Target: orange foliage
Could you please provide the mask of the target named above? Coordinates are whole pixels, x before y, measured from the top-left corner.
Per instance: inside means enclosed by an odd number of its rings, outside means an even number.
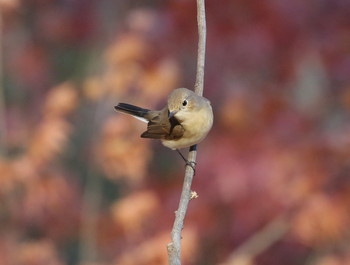
[[[53,240],[61,238],[73,231],[78,222],[78,215],[76,211],[79,203],[76,188],[62,175],[51,169],[49,165],[63,149],[71,132],[71,126],[67,119],[68,115],[74,110],[77,104],[77,94],[74,87],[66,82],[50,91],[43,103],[43,118],[33,130],[31,135],[26,144],[26,149],[19,155],[13,158],[0,160],[0,193],[6,204],[6,212],[9,219],[15,221],[23,226],[33,227],[42,231]],[[60,265],[64,263],[60,260],[54,241],[44,240],[30,241],[18,244],[15,253],[10,251],[4,256],[14,264],[27,264],[31,265],[50,264]],[[10,236],[11,240],[16,240]]]
[[[77,104],[77,93],[72,85],[68,83],[64,83],[50,91],[48,94],[44,104],[44,112],[43,119],[35,130],[28,144],[28,155],[33,161],[35,163],[41,164],[46,163],[62,150],[64,145],[68,141],[68,136],[71,131],[71,126],[68,121],[67,123],[66,116],[74,110]]]
[[[150,191],[141,191],[143,192],[134,193],[116,202],[112,206],[112,215],[117,225],[123,229],[126,236],[128,237],[136,235],[140,233],[143,228],[143,224],[147,223],[154,216],[159,212],[160,208],[160,204],[159,200],[154,192]]]
[[[44,265],[48,264],[53,265],[62,265],[64,264],[60,259],[54,245],[52,241],[46,240],[42,240],[38,241],[31,241],[20,244],[18,249],[16,253],[13,258],[14,258],[14,264],[23,265]]]
[[[165,57],[164,58],[157,56],[155,48],[146,39],[139,35],[130,33],[120,36],[107,50],[104,56],[106,63],[106,69],[102,79],[107,93],[117,98],[128,97],[136,92],[138,96],[133,98],[135,104],[148,104],[150,107],[163,99],[172,89],[176,88],[180,76],[178,64],[173,58]],[[130,88],[136,89],[136,91],[130,91]],[[86,87],[86,93],[88,93],[88,87]]]
[[[325,255],[325,256],[318,259],[315,263],[315,265],[341,265],[350,264],[350,256],[347,252],[347,254],[341,256],[333,255]]]
[[[78,95],[75,87],[69,82],[64,83],[51,89],[48,94],[45,101],[44,105],[44,109],[43,111],[46,117],[49,116],[51,119],[51,116],[56,117],[63,117],[71,113],[77,107],[78,101]]]
[[[253,124],[253,114],[249,108],[249,102],[243,98],[235,97],[228,97],[224,101],[220,110],[219,116],[221,124],[229,130],[233,130],[244,131],[250,128]]]
[[[142,62],[146,60],[146,58],[150,51],[148,46],[145,40],[141,37],[137,35],[130,34],[126,34],[117,40],[113,46],[109,47],[106,51],[104,57],[108,66],[115,66],[122,65],[131,61],[138,62]]]
[[[126,177],[130,183],[139,184],[144,179],[147,166],[152,154],[149,145],[149,141],[142,141],[139,137],[140,132],[136,126],[139,122],[122,115],[114,116],[108,119],[103,126],[100,139],[96,146],[96,157],[108,177],[115,178]]]
[[[68,135],[70,131],[70,126],[65,120],[60,118],[50,119],[52,118],[43,120],[34,133],[28,147],[28,154],[37,164],[42,164],[52,159],[53,156],[62,151],[62,146],[66,143]]]
[[[0,0],[0,12],[5,12],[3,13],[11,11],[18,9],[19,5],[20,5],[19,0]]]
[[[161,251],[166,246],[169,241],[169,232],[165,233],[160,233],[137,246],[132,249],[119,257],[114,264],[117,265],[161,265],[166,264],[168,259],[166,251]],[[198,236],[194,229],[189,228],[185,228],[182,232],[183,237],[182,244],[182,259],[186,262],[190,262],[192,257],[194,256],[197,250]]]
[[[88,99],[92,101],[97,101],[101,99],[105,93],[104,88],[102,82],[99,78],[95,77],[90,77],[85,80],[83,88],[84,96]]]
[[[13,192],[16,181],[15,179],[16,177],[14,170],[12,166],[8,161],[4,160],[0,160],[0,189],[1,193],[8,193]]]
[[[323,195],[319,195],[313,197],[306,201],[302,208],[295,217],[293,221],[293,231],[301,240],[305,244],[313,246],[320,246],[341,240],[344,234],[347,230],[347,225],[349,221],[348,207],[337,200],[329,198]]]

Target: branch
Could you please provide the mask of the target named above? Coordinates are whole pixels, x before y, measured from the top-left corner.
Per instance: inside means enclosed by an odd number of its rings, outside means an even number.
[[[258,232],[241,245],[235,252],[231,254],[229,258],[223,263],[219,265],[246,265],[253,264],[253,259],[283,237],[289,230],[290,226],[287,215],[282,215],[277,217],[270,222]]]
[[[184,224],[184,220],[188,206],[188,204],[192,197],[191,186],[194,174],[193,167],[187,166],[186,168],[184,181],[178,210],[175,213],[175,219],[173,227],[171,234],[171,243],[167,245],[169,264],[172,265],[181,265],[181,234]],[[205,8],[205,0],[197,0],[197,12],[198,32],[199,36],[198,45],[197,70],[196,76],[195,91],[198,95],[203,95],[204,79],[205,51],[206,33]],[[195,145],[190,148],[188,157],[188,161],[196,162],[197,149],[197,145]]]
[[[195,91],[198,95],[202,96],[203,94],[204,82],[204,72],[205,60],[206,38],[206,28],[205,7],[205,0],[197,0],[197,12],[198,32],[199,36],[198,45],[197,69],[196,76]]]
[[[5,112],[6,108],[5,103],[5,98],[3,78],[3,42],[0,41],[0,152],[6,153],[6,139],[7,135],[6,120],[6,116]],[[3,17],[0,9],[0,40],[3,40]]]

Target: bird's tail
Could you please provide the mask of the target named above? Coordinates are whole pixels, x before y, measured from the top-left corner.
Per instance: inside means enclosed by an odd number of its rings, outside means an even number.
[[[130,104],[124,103],[120,103],[114,107],[116,111],[122,112],[133,116],[136,118],[140,119],[145,122],[147,122],[149,121],[145,118],[146,114],[151,110],[141,108]]]

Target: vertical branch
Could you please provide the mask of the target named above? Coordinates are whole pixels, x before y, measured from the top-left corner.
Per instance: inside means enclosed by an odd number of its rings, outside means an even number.
[[[186,168],[184,181],[178,209],[175,214],[175,219],[173,227],[171,234],[171,243],[167,245],[169,265],[181,265],[181,233],[183,228],[184,222],[185,217],[189,202],[191,198],[191,186],[194,174],[193,167],[187,166]],[[204,79],[205,51],[206,35],[205,7],[205,0],[197,0],[197,14],[198,32],[199,36],[198,45],[197,70],[196,75],[195,92],[199,95],[203,95]],[[196,162],[197,149],[197,145],[193,145],[195,146],[191,146],[190,151],[188,157],[188,161]]]
[[[4,86],[3,77],[3,26],[3,20],[2,14],[0,9],[0,152],[4,152],[5,154],[6,136],[7,132],[6,129],[6,125],[5,104],[5,100],[4,89],[3,84]]]
[[[196,76],[195,91],[198,95],[202,96],[203,94],[204,82],[204,72],[205,60],[206,38],[206,28],[205,7],[205,0],[197,0],[197,12],[198,34],[199,37],[198,42],[197,69]]]
[[[84,173],[86,177],[86,181],[83,192],[82,210],[81,213],[82,222],[80,230],[79,255],[79,260],[80,264],[94,264],[98,258],[97,244],[96,240],[99,211],[99,207],[101,203],[103,190],[101,177],[94,172],[94,166],[90,162],[84,169]],[[109,112],[109,106],[113,105],[110,98],[102,98],[93,109],[91,106],[91,111],[88,115],[91,120],[92,116],[92,123],[88,127],[88,139],[96,139],[98,134],[97,128],[101,128],[101,123]],[[94,159],[89,155],[87,160],[91,161]]]
[[[225,262],[219,265],[227,265],[252,264],[255,257],[262,253],[268,248],[282,238],[290,229],[290,225],[288,221],[290,218],[290,216],[286,214],[282,214],[271,221],[266,225],[262,229],[256,233],[250,238],[246,240],[243,244],[234,251]]]

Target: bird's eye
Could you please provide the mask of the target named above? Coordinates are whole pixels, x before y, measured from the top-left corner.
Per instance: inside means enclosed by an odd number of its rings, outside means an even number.
[[[187,100],[184,100],[182,103],[183,106],[186,106],[188,104]]]

